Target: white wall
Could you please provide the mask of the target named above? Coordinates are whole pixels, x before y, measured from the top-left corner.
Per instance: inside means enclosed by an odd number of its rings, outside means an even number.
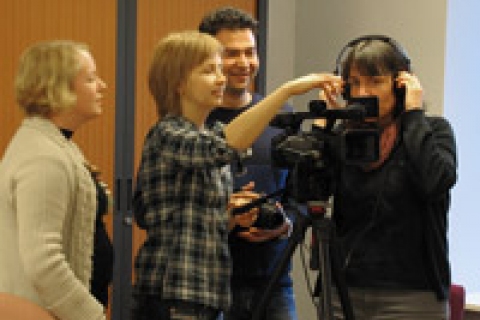
[[[466,286],[468,295],[480,291],[479,240],[480,213],[475,212],[473,201],[480,188],[480,136],[474,133],[474,121],[480,119],[480,105],[474,104],[477,100],[480,74],[480,39],[477,34],[479,29],[480,2],[476,0],[448,0],[448,33],[447,28],[447,0],[406,0],[400,1],[378,0],[270,0],[269,5],[269,21],[267,59],[267,92],[288,79],[314,71],[333,71],[337,54],[348,41],[360,35],[369,34],[387,34],[403,45],[412,61],[413,70],[419,77],[425,90],[425,99],[428,104],[428,112],[434,114],[444,114],[452,122],[457,137],[460,159],[459,182],[453,192],[452,208],[450,212],[450,253],[453,281]],[[300,320],[316,319],[315,311],[310,299],[298,251],[294,258],[294,279]],[[309,100],[316,98],[314,92],[292,100],[297,110],[305,110]]]

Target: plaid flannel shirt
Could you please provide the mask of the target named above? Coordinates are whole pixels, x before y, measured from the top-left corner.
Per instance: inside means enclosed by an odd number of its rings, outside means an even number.
[[[175,299],[184,300],[226,310],[230,303],[230,280],[231,264],[228,246],[228,222],[227,203],[232,190],[232,181],[229,164],[238,155],[236,151],[228,146],[223,134],[223,126],[219,122],[210,130],[199,130],[194,124],[179,116],[167,116],[151,128],[145,140],[136,184],[134,210],[142,211],[143,219],[142,226],[147,232],[147,238],[137,255],[135,265],[135,293],[140,294],[160,294],[163,299]]]

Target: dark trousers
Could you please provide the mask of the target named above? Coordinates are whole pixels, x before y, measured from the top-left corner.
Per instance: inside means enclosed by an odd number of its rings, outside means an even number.
[[[220,314],[219,310],[214,308],[191,302],[179,300],[164,300],[159,297],[161,296],[149,295],[136,295],[133,300],[132,313],[132,320],[216,320]]]
[[[350,301],[353,308],[354,315],[356,320],[410,320],[414,319],[431,320],[448,320],[448,300],[441,301],[437,300],[435,293],[430,291],[406,290],[373,289],[353,288],[348,288]],[[334,288],[332,296],[332,307],[334,319],[339,320],[345,319],[341,305],[335,289]]]

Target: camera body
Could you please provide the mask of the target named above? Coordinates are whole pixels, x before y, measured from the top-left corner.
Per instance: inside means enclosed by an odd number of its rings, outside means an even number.
[[[289,174],[287,181],[284,195],[300,203],[304,203],[312,200],[326,200],[334,192],[334,185],[340,164],[357,165],[363,165],[379,160],[379,146],[380,132],[373,118],[378,117],[378,97],[363,97],[361,98],[352,98],[343,109],[327,109],[324,101],[312,100],[309,105],[309,112],[291,115],[280,115],[281,119],[274,119],[277,126],[280,122],[286,131],[272,139],[272,162],[274,166],[289,169]],[[324,118],[326,123],[325,127],[312,126],[311,130],[306,132],[299,129],[303,120]],[[335,124],[340,119],[341,123]]]

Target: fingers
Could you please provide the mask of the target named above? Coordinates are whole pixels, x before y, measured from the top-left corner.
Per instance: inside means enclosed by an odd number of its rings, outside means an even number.
[[[328,108],[331,108],[336,109],[341,107],[341,104],[338,99],[343,89],[343,82],[339,84],[337,83],[336,83],[333,88],[325,89],[321,89],[319,92],[319,100],[325,101],[327,105]]]
[[[421,85],[419,80],[418,77],[413,74],[410,73],[405,71],[400,71],[396,79],[397,85],[397,87],[400,87],[405,86],[405,87],[414,89],[415,88],[421,88]]]
[[[327,102],[327,106],[333,108],[339,108],[338,98],[343,91],[344,81],[339,76],[326,74],[326,82],[323,83],[319,92],[319,99]]]
[[[258,217],[259,210],[256,208],[251,210],[246,213],[235,216],[235,223],[240,226],[245,227],[250,227],[254,224]]]
[[[334,95],[338,94],[341,90],[341,85],[342,81],[340,76],[338,76],[328,73],[313,73],[308,75],[301,77],[287,83],[286,85],[289,91],[289,95],[293,95],[302,94],[307,92],[315,88],[320,88],[327,91],[327,95]]]
[[[338,92],[337,90],[333,92],[324,91],[324,95],[326,103],[328,108],[337,109],[341,107],[342,106],[339,102],[338,97],[339,99],[339,93],[336,92]]]
[[[273,239],[277,237],[275,233],[273,231],[269,230],[263,230],[252,227],[250,227],[248,231],[237,232],[237,236],[239,237],[250,242],[264,242]]]
[[[254,181],[250,181],[249,183],[243,186],[242,185],[242,190],[245,191],[253,191],[253,190],[255,186],[255,185]]]
[[[230,201],[234,203],[235,204],[243,202],[244,203],[250,202],[251,200],[258,199],[261,195],[253,191],[246,190],[242,190],[231,194]]]
[[[318,84],[319,88],[321,88],[325,95],[327,99],[330,97],[339,95],[341,92],[343,84],[341,77],[333,74],[325,73],[320,73],[315,75],[319,78],[318,79],[319,83]]]
[[[398,88],[402,87],[406,87],[405,107],[407,111],[408,110],[421,109],[423,102],[423,89],[421,84],[417,76],[411,73],[404,71],[400,72],[395,80]]]
[[[327,98],[330,97],[335,97],[342,93],[343,83],[342,78],[338,76],[334,76],[334,78],[329,79],[325,84],[323,87],[323,91],[324,91]]]
[[[227,208],[229,210],[230,210],[241,207],[247,204],[256,199],[260,198],[261,195],[255,192],[246,190],[242,190],[231,194]]]

